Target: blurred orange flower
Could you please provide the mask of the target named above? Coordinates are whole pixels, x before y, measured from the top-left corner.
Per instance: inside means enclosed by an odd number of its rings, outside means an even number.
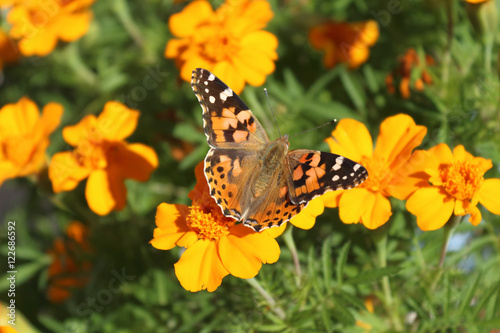
[[[10,326],[0,326],[0,333],[18,333],[16,329],[15,329]]]
[[[410,80],[413,69],[414,70],[420,66],[420,62],[419,57],[415,49],[411,48],[406,51],[404,56],[399,59],[399,66],[394,72],[387,75],[385,79],[388,91],[392,94],[395,93],[394,81],[396,76],[400,76],[401,80],[399,86],[400,92],[403,98],[410,98],[410,87],[411,83]],[[426,66],[430,66],[434,64],[434,60],[431,56],[427,55],[425,57],[425,65],[423,69],[421,69],[421,74],[412,85],[417,91],[422,91],[424,88],[424,83],[428,85],[432,84],[433,82],[431,77],[425,68]]]
[[[275,67],[274,62],[277,58],[276,50],[278,43],[277,39],[273,34],[262,30],[273,17],[273,13],[268,2],[264,0],[228,0],[214,12],[208,0],[191,1],[182,12],[172,15],[169,20],[169,29],[176,38],[169,41],[166,47],[165,56],[176,60],[177,65],[180,69],[180,75],[183,80],[190,82],[193,68],[205,68],[214,73],[238,94],[242,91],[246,83],[255,86],[260,86],[265,82],[266,76],[274,71]]]
[[[9,38],[5,32],[0,28],[0,72],[6,63],[11,63],[17,61],[19,57],[19,52],[17,46],[13,40]]]
[[[379,35],[379,28],[377,22],[372,19],[367,21],[350,23],[342,22],[329,22],[321,24],[310,29],[309,38],[311,45],[316,49],[324,51],[323,63],[327,68],[331,68],[340,63],[346,63],[350,69],[356,68],[368,60],[370,51],[370,47],[374,45],[378,39]]]
[[[401,190],[402,183],[400,177],[400,172],[405,166],[411,155],[413,149],[421,143],[427,131],[426,127],[417,125],[409,115],[399,114],[384,120],[381,125],[375,149],[370,135],[364,124],[352,119],[342,119],[332,133],[332,137],[326,139],[332,152],[345,156],[363,165],[368,171],[369,176],[367,180],[357,187],[346,191],[327,192],[323,197],[326,207],[339,207],[340,219],[345,223],[362,223],[369,229],[375,229],[386,223],[392,214],[389,196],[398,197]]]
[[[66,42],[75,41],[84,35],[87,31],[93,15],[89,8],[95,0],[75,0],[53,1],[31,0],[33,1],[6,1],[6,4],[13,6],[9,11],[7,17],[8,22],[12,25],[10,32],[10,36],[19,40],[19,48],[22,54],[28,56],[34,55],[45,56],[49,54],[56,46],[58,40],[60,39]]]
[[[154,232],[154,237],[150,242],[156,249],[169,250],[176,246],[185,247],[185,251],[178,262],[174,265],[177,278],[185,289],[193,292],[205,289],[211,292],[217,289],[226,275],[230,274],[243,279],[248,279],[257,275],[263,263],[273,263],[278,260],[280,253],[279,245],[274,238],[284,230],[284,226],[277,228],[272,234],[269,228],[261,232],[256,232],[242,224],[235,224],[235,220],[223,215],[221,209],[210,195],[208,185],[203,170],[203,161],[195,169],[197,183],[194,189],[188,194],[192,202],[191,206],[163,203],[158,206],[156,217],[156,228]]]
[[[89,231],[87,227],[81,223],[76,221],[71,221],[66,230],[66,237],[56,239],[52,248],[48,253],[53,257],[53,261],[48,270],[49,282],[49,286],[47,292],[47,296],[52,303],[60,303],[70,297],[72,289],[80,288],[86,285],[89,277],[88,274],[91,269],[91,263],[88,258],[92,251],[88,242],[88,235]]]
[[[40,118],[39,110],[35,103],[25,96],[16,103],[6,105],[0,109],[0,185],[7,179],[24,176],[37,173],[42,169],[45,164],[45,151],[49,144],[49,135],[58,127],[63,111],[63,107],[57,103],[49,103],[43,109],[42,115]]]
[[[469,222],[476,226],[481,220],[481,214],[476,204],[480,203],[493,214],[500,214],[500,179],[484,179],[484,173],[492,167],[491,160],[480,157],[475,157],[466,151],[462,145],[457,146],[452,152],[446,144],[440,144],[426,151],[421,150],[415,151],[409,163],[413,167],[409,170],[405,185],[406,192],[414,192],[408,199],[406,206],[411,213],[417,216],[417,224],[423,231],[439,229],[444,226],[452,215],[459,216],[470,214]]]
[[[472,4],[478,4],[490,1],[492,0],[463,0],[466,2]]]
[[[83,118],[77,125],[64,127],[63,136],[66,142],[76,148],[72,151],[58,153],[53,156],[49,168],[49,176],[55,193],[74,190],[78,183],[88,177],[86,188],[86,199],[91,210],[100,215],[106,215],[112,210],[122,210],[126,203],[126,188],[123,180],[129,178],[139,181],[147,181],[152,171],[158,167],[158,158],[155,152],[151,147],[141,144],[129,144],[124,140],[133,133],[137,125],[139,111],[130,109],[118,102],[107,102],[100,116],[89,115]]]

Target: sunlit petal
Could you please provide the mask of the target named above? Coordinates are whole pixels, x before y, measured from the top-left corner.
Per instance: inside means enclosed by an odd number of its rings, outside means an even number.
[[[441,228],[448,221],[452,214],[455,206],[454,200],[447,196],[442,188],[434,187],[430,187],[417,190],[416,192],[411,195],[406,204],[406,208],[413,214],[417,216],[417,223],[420,228],[425,231],[434,230]]]

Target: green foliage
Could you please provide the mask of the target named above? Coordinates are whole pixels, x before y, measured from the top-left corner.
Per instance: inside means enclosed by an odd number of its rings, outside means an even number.
[[[155,211],[160,202],[190,204],[187,195],[194,185],[194,167],[204,158],[207,148],[199,105],[188,83],[180,82],[174,61],[164,58],[165,45],[171,37],[167,19],[185,6],[168,0],[127,1],[123,0],[102,0],[93,4],[94,18],[88,33],[76,42],[61,44],[46,58],[30,57],[4,68],[0,97],[0,107],[27,95],[40,107],[52,101],[61,103],[65,110],[60,128],[52,135],[48,155],[71,148],[62,139],[62,127],[75,124],[88,114],[98,114],[108,100],[118,100],[142,112],[137,130],[128,140],[153,146],[161,161],[148,183],[127,181],[127,208],[101,218],[89,210],[85,201],[84,182],[71,192],[53,195],[48,179],[14,179],[2,184],[1,195],[0,261],[7,262],[7,221],[16,220],[17,310],[33,332],[360,332],[492,332],[500,327],[500,248],[498,240],[500,218],[482,209],[483,222],[475,227],[465,221],[459,225],[451,244],[463,242],[447,253],[443,268],[438,265],[444,230],[421,232],[401,201],[394,200],[392,220],[375,232],[359,224],[349,225],[340,222],[337,209],[326,209],[310,231],[293,229],[294,249],[280,237],[281,256],[277,263],[263,266],[256,280],[277,304],[273,304],[248,282],[228,275],[216,292],[190,293],[181,287],[173,271],[181,250],[160,251],[149,245],[155,226]],[[265,81],[281,133],[295,134],[336,118],[354,118],[364,123],[374,136],[383,118],[404,112],[429,129],[422,148],[428,148],[442,142],[453,146],[463,144],[472,154],[491,159],[496,167],[485,174],[489,178],[500,178],[500,89],[498,56],[499,33],[488,47],[472,28],[463,2],[397,1],[399,12],[390,13],[394,0],[342,1],[270,1],[275,15],[267,30],[275,34],[279,41],[277,68]],[[322,55],[307,43],[308,28],[326,19],[353,21],[377,19],[380,25],[380,39],[371,49],[370,60],[354,71],[342,65],[327,70],[322,66]],[[46,295],[50,280],[47,272],[52,259],[46,253],[72,219],[91,226],[92,268],[88,283],[60,305],[48,302]],[[435,65],[425,68],[434,81],[420,92],[413,89],[409,100],[388,92],[383,79],[398,67],[398,59],[409,48],[415,48],[422,61],[427,53],[435,59]],[[273,139],[279,135],[262,88],[247,86],[241,95]],[[329,126],[291,138],[291,148],[329,149],[323,141],[333,129]],[[0,271],[0,300],[7,302],[8,273]],[[177,145],[189,146],[182,161],[173,157]],[[385,264],[381,261],[379,242],[385,232]],[[149,75],[155,77],[156,86],[146,89],[143,80]],[[410,78],[419,78],[424,68],[415,66]],[[116,289],[109,286],[118,273],[123,278]],[[373,314],[364,305],[368,299],[374,303]],[[1,27],[9,26],[2,18]]]

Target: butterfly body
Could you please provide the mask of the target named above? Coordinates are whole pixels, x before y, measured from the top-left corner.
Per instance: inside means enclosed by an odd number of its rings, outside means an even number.
[[[264,129],[249,109],[229,87],[207,70],[197,68],[193,73],[191,85],[202,107],[205,133],[211,147],[205,159],[205,174],[211,191],[211,195],[222,209],[224,215],[233,217],[257,231],[270,227],[278,226],[289,220],[303,209],[310,200],[328,191],[352,188],[363,182],[368,176],[366,169],[359,164],[339,155],[306,149],[288,150],[289,145],[287,135],[270,142]]]

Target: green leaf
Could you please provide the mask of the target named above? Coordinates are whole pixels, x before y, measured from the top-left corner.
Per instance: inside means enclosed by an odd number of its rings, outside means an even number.
[[[357,110],[364,110],[366,103],[366,98],[364,93],[358,84],[354,81],[352,75],[344,66],[340,73],[340,77],[344,87],[348,95],[355,106]]]
[[[17,273],[13,274],[5,273],[0,279],[0,292],[2,292],[9,289],[10,283],[11,280],[6,280],[13,275],[15,275],[15,282],[16,288],[19,288],[24,282],[28,280],[33,276],[41,269],[49,265],[52,260],[50,256],[44,255],[40,260],[32,262],[25,264],[17,265],[16,269]]]
[[[331,245],[331,241],[330,237],[329,237],[324,240],[322,247],[322,252],[321,256],[322,262],[323,277],[325,285],[325,288],[328,290],[331,285],[332,271],[332,260]]]
[[[347,284],[358,284],[376,281],[380,280],[382,277],[387,276],[393,275],[399,272],[402,268],[395,266],[397,267],[390,267],[378,268],[365,272],[364,272],[353,278],[352,278],[345,282]]]
[[[354,317],[349,310],[338,304],[337,303],[335,307],[334,308],[330,310],[332,316],[334,317],[343,324],[348,326],[356,324],[355,323],[355,319]]]
[[[347,261],[347,258],[350,246],[350,241],[348,241],[341,249],[337,259],[336,268],[337,283],[342,286],[342,278],[345,265]]]
[[[457,312],[457,316],[461,316],[464,315],[465,310],[469,307],[473,296],[478,286],[478,284],[482,274],[478,273],[475,278],[469,285],[469,287],[465,290],[464,295],[464,297],[462,297],[462,302]]]
[[[317,79],[314,83],[308,90],[305,95],[305,99],[307,100],[311,100],[316,99],[316,98],[326,87],[330,82],[338,76],[340,71],[340,67],[336,67],[333,69],[328,71],[323,75]]]

